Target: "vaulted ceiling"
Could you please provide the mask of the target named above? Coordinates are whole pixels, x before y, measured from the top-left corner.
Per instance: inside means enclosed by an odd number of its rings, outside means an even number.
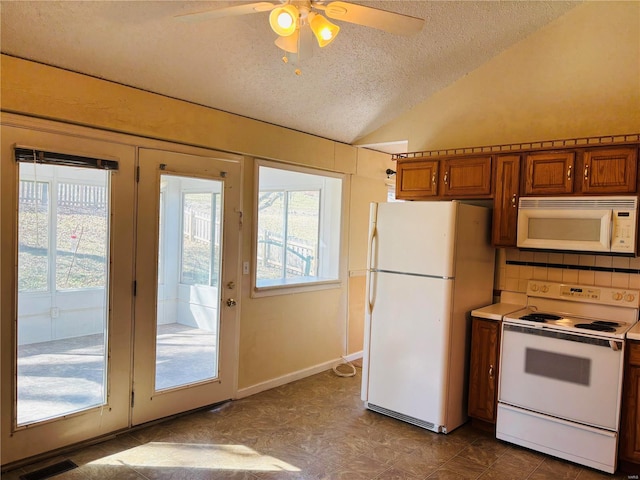
[[[399,36],[380,30],[334,20],[342,28],[335,41],[323,49],[314,46],[313,55],[300,61],[282,62],[283,51],[274,45],[277,35],[270,29],[267,12],[187,23],[174,18],[179,15],[249,2],[137,1],[4,1],[0,2],[1,25],[0,48],[3,53],[55,66],[338,141],[352,143],[423,101],[576,6],[577,2],[555,1],[364,1],[355,3],[426,19],[424,28],[414,36]]]

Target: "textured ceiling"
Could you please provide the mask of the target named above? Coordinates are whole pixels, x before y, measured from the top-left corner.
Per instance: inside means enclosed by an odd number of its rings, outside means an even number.
[[[268,12],[189,23],[176,20],[173,16],[247,2],[136,1],[4,1],[0,3],[1,24],[0,48],[3,53],[52,65],[346,143],[351,143],[390,121],[574,7],[578,3],[559,1],[363,1],[357,3],[426,19],[425,26],[418,35],[403,37],[359,25],[334,21],[342,28],[335,42],[322,50],[315,45],[313,55],[299,63],[301,75],[294,75],[295,65],[282,63],[282,52],[273,43],[276,37],[268,25]]]

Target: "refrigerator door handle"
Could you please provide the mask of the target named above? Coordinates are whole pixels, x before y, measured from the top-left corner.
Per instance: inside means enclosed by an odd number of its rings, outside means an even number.
[[[369,276],[368,281],[369,288],[368,289],[368,309],[370,315],[373,309],[374,290],[375,290],[374,282],[372,274],[372,270],[374,269],[374,263],[373,263],[377,253],[375,250],[377,247],[377,229],[374,224],[371,229],[371,234],[369,240],[369,248],[368,271]]]
[[[377,229],[374,225],[371,230],[369,241],[369,247],[368,270],[376,269],[376,265],[374,265],[375,258],[378,256],[376,251],[377,247],[377,241],[376,243],[377,235]]]
[[[368,273],[369,277],[368,282],[369,286],[368,293],[368,311],[369,315],[372,315],[374,305],[375,297],[375,289],[373,272],[370,269]]]

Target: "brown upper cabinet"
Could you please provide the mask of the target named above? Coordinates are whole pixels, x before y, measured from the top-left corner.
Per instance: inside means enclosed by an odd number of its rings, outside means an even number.
[[[613,193],[636,193],[637,167],[637,148],[632,148],[616,148],[592,150],[584,152],[583,159],[581,190],[584,193],[608,194]]]
[[[444,196],[455,197],[482,196],[487,196],[491,194],[491,156],[485,156],[481,157],[473,157],[449,159],[444,160],[444,171],[442,177],[443,190],[442,192]]]
[[[502,247],[512,247],[516,245],[517,241],[517,226],[518,204],[520,177],[520,166],[521,156],[517,154],[513,155],[502,155],[496,157],[495,191],[493,205],[492,245]]]
[[[412,200],[444,198],[488,198],[491,194],[492,156],[443,159],[420,158],[410,159],[399,159],[397,163],[396,176],[396,195],[398,199]]]
[[[598,194],[612,194],[635,193],[637,189],[637,147],[619,147],[617,148],[600,148],[581,151],[545,152],[529,153],[525,155],[524,190],[524,195]]]
[[[525,155],[525,170],[524,195],[545,195],[568,194],[574,192],[575,160],[575,152],[542,152],[540,153],[530,153]]]
[[[438,195],[438,178],[439,160],[422,159],[422,160],[411,161],[399,160],[397,164],[396,175],[396,197],[400,199],[413,200],[430,198]]]

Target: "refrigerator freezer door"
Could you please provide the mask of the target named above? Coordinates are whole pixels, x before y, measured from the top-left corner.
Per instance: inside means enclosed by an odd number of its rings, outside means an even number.
[[[370,283],[373,309],[368,318],[369,348],[365,352],[363,377],[367,378],[366,390],[363,394],[369,406],[373,405],[404,416],[408,416],[438,426],[445,425],[447,397],[450,325],[450,301],[453,281],[418,276],[384,273],[371,273]]]
[[[455,202],[394,202],[377,204],[376,212],[372,212],[372,218],[375,222],[370,254],[371,268],[388,271],[401,272],[442,277],[452,277],[454,273],[454,248],[456,213],[459,204]]]

